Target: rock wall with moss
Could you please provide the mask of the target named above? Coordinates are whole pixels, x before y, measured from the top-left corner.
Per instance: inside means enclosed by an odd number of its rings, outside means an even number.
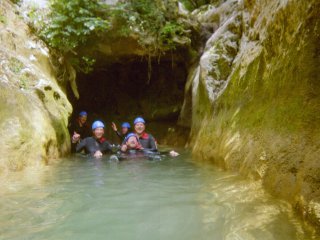
[[[194,154],[202,159],[210,161],[224,168],[234,170],[254,179],[261,179],[266,189],[274,195],[287,200],[306,218],[320,226],[320,77],[319,67],[320,63],[320,2],[316,0],[305,1],[295,0],[282,1],[278,0],[263,1],[255,0],[234,1],[230,0],[218,5],[211,5],[198,9],[192,13],[201,23],[204,28],[213,32],[205,44],[204,51],[199,61],[191,68],[185,91],[185,101],[180,117],[180,122],[192,126],[191,143]]]
[[[42,42],[31,34],[28,27],[18,13],[15,5],[8,1],[0,1],[0,8],[0,120],[0,173],[1,175],[10,170],[14,171],[23,169],[27,166],[32,166],[41,165],[66,153],[69,148],[69,135],[67,130],[68,118],[72,110],[71,106],[55,77],[48,50]]]

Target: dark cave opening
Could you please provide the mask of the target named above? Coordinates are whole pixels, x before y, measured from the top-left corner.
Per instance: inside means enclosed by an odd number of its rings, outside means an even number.
[[[111,122],[115,122],[119,126],[121,122],[127,121],[131,124],[136,116],[143,116],[146,120],[148,124],[148,130],[154,132],[158,139],[164,139],[172,129],[179,128],[176,124],[183,103],[184,95],[184,89],[187,77],[187,67],[185,61],[175,62],[169,60],[159,62],[154,60],[149,63],[146,59],[139,59],[117,62],[105,65],[99,65],[89,74],[78,74],[77,83],[80,98],[76,99],[70,89],[68,89],[68,96],[70,101],[73,106],[73,115],[70,120],[71,121],[75,119],[80,111],[87,111],[89,126],[96,118],[104,121],[106,125],[106,134],[112,140],[117,140],[111,129]]]

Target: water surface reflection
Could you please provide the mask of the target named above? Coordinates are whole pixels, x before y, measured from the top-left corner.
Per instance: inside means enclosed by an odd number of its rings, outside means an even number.
[[[284,202],[274,199],[263,191],[259,182],[250,182],[230,173],[223,172],[208,164],[196,164],[187,152],[178,158],[159,161],[138,160],[119,162],[110,162],[106,159],[99,160],[80,158],[70,158],[57,165],[47,167],[42,177],[21,181],[7,180],[5,190],[1,191],[0,208],[0,239],[131,239],[184,239],[229,239],[317,239],[294,215],[289,205]]]

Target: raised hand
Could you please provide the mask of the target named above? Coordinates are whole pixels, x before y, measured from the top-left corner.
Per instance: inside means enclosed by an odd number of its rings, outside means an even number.
[[[169,152],[170,156],[175,157],[180,155],[180,154],[176,152],[173,150]]]
[[[81,135],[76,132],[75,131],[72,137],[72,143],[77,143],[80,139],[81,136],[79,136]]]
[[[121,147],[121,151],[124,152],[126,152],[128,148],[129,147],[125,144],[124,143]]]
[[[117,131],[117,127],[115,123],[113,122],[112,121],[111,126],[114,131]]]
[[[94,155],[95,158],[100,158],[104,155],[100,152],[102,151],[99,151],[99,150],[95,152]]]

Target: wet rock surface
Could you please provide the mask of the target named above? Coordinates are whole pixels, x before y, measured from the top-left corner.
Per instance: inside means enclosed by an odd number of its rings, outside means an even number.
[[[14,5],[7,1],[1,1],[0,6],[0,13],[1,19],[0,26],[0,37],[1,41],[0,52],[0,115],[1,119],[0,126],[0,175],[9,170],[15,171],[23,169],[27,166],[32,166],[41,165],[68,152],[69,148],[69,135],[66,128],[69,115],[72,109],[62,89],[58,84],[55,78],[48,51],[41,41],[30,34],[29,29],[22,19]]]
[[[285,199],[292,203],[303,216],[319,226],[320,167],[318,159],[320,144],[319,119],[320,93],[319,58],[320,20],[318,15],[320,8],[320,1],[280,1],[274,0],[264,4],[260,1],[227,1],[223,4],[230,10],[222,24],[219,20],[216,7],[208,8],[201,13],[197,12],[199,18],[203,20],[204,16],[210,16],[204,22],[217,28],[207,42],[199,64],[195,64],[189,72],[189,79],[186,88],[185,102],[180,117],[182,119],[191,118],[192,134],[191,144],[194,154],[219,165],[224,168],[240,172],[254,179],[262,179],[265,187],[274,195]]]

